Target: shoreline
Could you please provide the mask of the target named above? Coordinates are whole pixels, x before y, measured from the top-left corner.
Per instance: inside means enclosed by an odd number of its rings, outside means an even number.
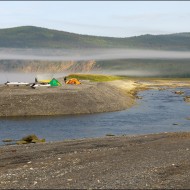
[[[136,104],[137,93],[140,91],[150,89],[155,89],[159,90],[160,87],[169,87],[173,88],[184,87],[190,87],[190,82],[188,81],[173,80],[151,79],[146,80],[138,79],[128,79],[124,80],[118,80],[107,82],[96,82],[82,81],[81,85],[64,85],[60,87],[44,87],[33,89],[28,86],[22,87],[23,86],[16,87],[18,86],[9,87],[2,85],[0,87],[0,117],[19,116],[49,116],[62,115],[85,114],[99,113],[108,112],[119,111],[127,109],[131,107]]]
[[[161,133],[136,135],[108,136],[103,137],[63,140],[64,141],[19,145],[6,145],[0,146],[0,188],[5,189],[15,188],[22,189],[43,189],[47,188],[54,189],[79,189],[83,188],[90,189],[95,189],[99,188],[106,189],[145,189],[149,188],[156,189],[169,189],[174,188],[185,189],[189,189],[190,185],[189,179],[190,173],[189,156],[190,158],[190,132],[167,132]],[[25,97],[32,92],[33,97],[41,95],[47,97],[47,90],[51,96],[53,91],[62,96],[66,94],[75,97],[76,92],[80,94],[88,89],[100,90],[104,91],[114,89],[114,93],[120,94],[126,102],[126,96],[135,104],[136,93],[141,90],[165,88],[167,86],[172,88],[181,87],[190,87],[189,81],[182,83],[176,85],[176,81],[139,81],[127,80],[125,81],[117,81],[102,83],[97,87],[98,83],[87,83],[81,90],[79,86],[68,86],[67,91],[65,94],[61,91],[62,88],[43,89],[39,91],[29,91],[25,88],[19,87],[13,88],[15,97],[21,97],[19,93],[25,92]],[[130,107],[134,104],[124,104]],[[90,95],[94,95],[92,90]]]
[[[189,160],[190,152],[190,132],[177,132],[173,133],[164,133],[144,135],[126,136],[120,136],[71,140],[67,140],[59,142],[36,144],[0,146],[0,188],[6,189],[15,188],[21,189],[25,188],[42,189],[46,188],[57,189],[63,188],[70,189],[93,188],[114,189],[131,188],[144,189],[151,188],[155,189],[176,188],[188,189],[190,186],[189,178],[190,172]]]
[[[0,97],[0,116],[6,117],[13,116],[46,116],[61,115],[84,114],[88,114],[97,113],[118,111],[126,109],[132,107],[135,103],[135,97],[129,93],[115,86],[112,86],[107,83],[103,82],[90,82],[84,81],[81,85],[64,85],[60,87],[55,87],[47,88],[49,87],[44,87],[33,89],[29,87],[14,87],[1,86]]]

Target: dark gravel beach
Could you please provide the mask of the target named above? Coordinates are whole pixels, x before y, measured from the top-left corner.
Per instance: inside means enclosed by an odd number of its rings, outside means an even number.
[[[59,142],[19,145],[0,146],[0,189],[79,189],[83,188],[92,189],[158,189],[190,189],[190,133],[186,132],[180,133],[168,133],[134,136],[109,136],[102,138],[70,140]],[[140,82],[140,81],[117,81],[109,83],[93,83],[87,82],[78,86],[64,86],[56,88],[49,88],[31,89],[27,87],[11,87],[1,86],[0,97],[0,116],[48,115],[71,114],[89,113],[113,111],[129,108],[135,103],[135,96],[136,91],[148,88],[159,89],[161,87],[169,86],[175,88],[179,86],[190,86],[189,80],[177,85],[175,81],[154,81],[154,83],[149,81]]]
[[[10,86],[0,85],[0,116],[29,116],[52,115],[63,115],[74,114],[91,113],[106,112],[122,110],[131,107],[134,103],[134,97],[125,91],[118,88],[110,85],[106,83],[88,82],[82,82],[81,85],[64,85],[60,87],[40,87],[33,89],[29,86]]]
[[[144,90],[149,88],[154,89],[158,89],[162,86],[166,86],[174,88],[181,87],[190,87],[190,83],[189,80],[185,81],[181,80],[155,80],[151,79],[145,80],[139,80],[134,79],[128,80],[118,80],[107,82],[96,82],[82,81],[82,85],[65,85],[62,78],[58,81],[62,82],[63,86],[57,87],[40,87],[33,89],[29,86],[10,86],[0,85],[0,117],[3,116],[7,117],[10,116],[30,116],[53,115],[83,114],[106,112],[109,112],[123,110],[132,107],[135,103],[136,93],[140,90]]]
[[[6,146],[0,147],[0,188],[5,189],[15,188],[22,189],[27,188],[36,189],[70,189],[92,188],[115,189],[147,189],[151,188],[170,189],[190,189],[190,133],[165,133],[163,134],[155,134],[129,137],[125,136],[75,140],[53,143]]]

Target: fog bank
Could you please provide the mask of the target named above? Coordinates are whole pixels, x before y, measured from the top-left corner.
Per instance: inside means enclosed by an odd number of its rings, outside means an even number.
[[[105,60],[126,59],[189,59],[190,57],[190,52],[168,51],[147,50],[133,49],[79,49],[64,50],[62,49],[24,49],[4,48],[0,48],[0,59],[3,60],[9,59],[10,60],[28,60],[61,61],[68,61],[73,60],[71,61],[92,60]]]

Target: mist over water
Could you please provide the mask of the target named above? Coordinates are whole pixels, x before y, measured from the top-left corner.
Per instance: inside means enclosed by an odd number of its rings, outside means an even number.
[[[70,50],[62,49],[24,49],[4,48],[0,48],[0,59],[3,60],[7,59],[12,60],[28,60],[61,61],[68,61],[73,60],[71,61],[92,60],[105,60],[126,59],[189,59],[190,57],[190,52],[170,51],[149,50],[131,49],[68,49]]]
[[[36,73],[35,75],[35,73],[25,73],[9,72],[0,72],[0,84],[4,83],[8,81],[11,82],[9,81],[14,82],[12,81],[16,82],[14,81],[23,82],[34,82],[35,78]]]
[[[7,82],[7,81],[12,82],[23,82],[34,83],[36,77],[40,80],[47,79],[55,77],[56,78],[63,77],[69,74],[65,72],[59,73],[32,73],[10,72],[0,72],[0,84],[3,84]]]
[[[72,67],[71,70],[60,71],[59,69],[53,72],[51,70],[51,65],[48,71],[43,70],[42,74],[49,73],[53,75],[53,77],[61,77],[71,73],[80,73],[97,74],[118,75],[146,77],[159,76],[169,76],[188,77],[190,72],[190,52],[170,51],[147,50],[133,49],[65,49],[27,49],[5,48],[0,48],[0,60],[9,60],[9,62],[3,63],[5,65],[10,63],[10,72],[15,64],[17,68],[24,67],[29,63],[26,61],[30,61],[31,67],[39,69],[38,65],[32,64],[38,61],[41,68],[46,68],[46,64],[52,63],[52,65],[57,62],[62,61],[74,61],[78,64],[76,67]],[[3,83],[7,81],[13,81],[34,82],[35,77],[39,73],[31,72],[25,73],[1,72],[0,70],[0,83]],[[98,67],[91,70],[85,71],[80,68],[86,68],[78,65],[83,65],[89,60],[93,60],[98,63]],[[18,59],[22,61],[22,66],[17,63]],[[44,61],[46,62],[39,62]]]

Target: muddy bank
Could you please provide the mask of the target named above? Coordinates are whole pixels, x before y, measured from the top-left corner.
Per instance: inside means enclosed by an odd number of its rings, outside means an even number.
[[[158,134],[135,136],[127,137],[127,136],[74,140],[52,143],[6,146],[0,147],[0,188],[8,189],[13,188],[17,188],[21,189],[25,188],[40,189],[46,188],[55,189],[70,188],[74,189],[89,188],[118,189],[134,189],[132,188],[143,189],[151,188],[156,189],[190,189],[190,183],[189,179],[190,173],[190,166],[189,162],[190,152],[190,133],[165,133]]]
[[[131,107],[135,102],[134,97],[126,91],[116,87],[117,86],[112,86],[107,83],[99,83],[83,81],[82,85],[64,85],[60,87],[44,87],[33,89],[28,86],[23,87],[19,86],[13,87],[2,85],[0,87],[0,116],[24,116],[47,115],[54,115],[77,114],[89,113],[108,112],[122,110]]]

